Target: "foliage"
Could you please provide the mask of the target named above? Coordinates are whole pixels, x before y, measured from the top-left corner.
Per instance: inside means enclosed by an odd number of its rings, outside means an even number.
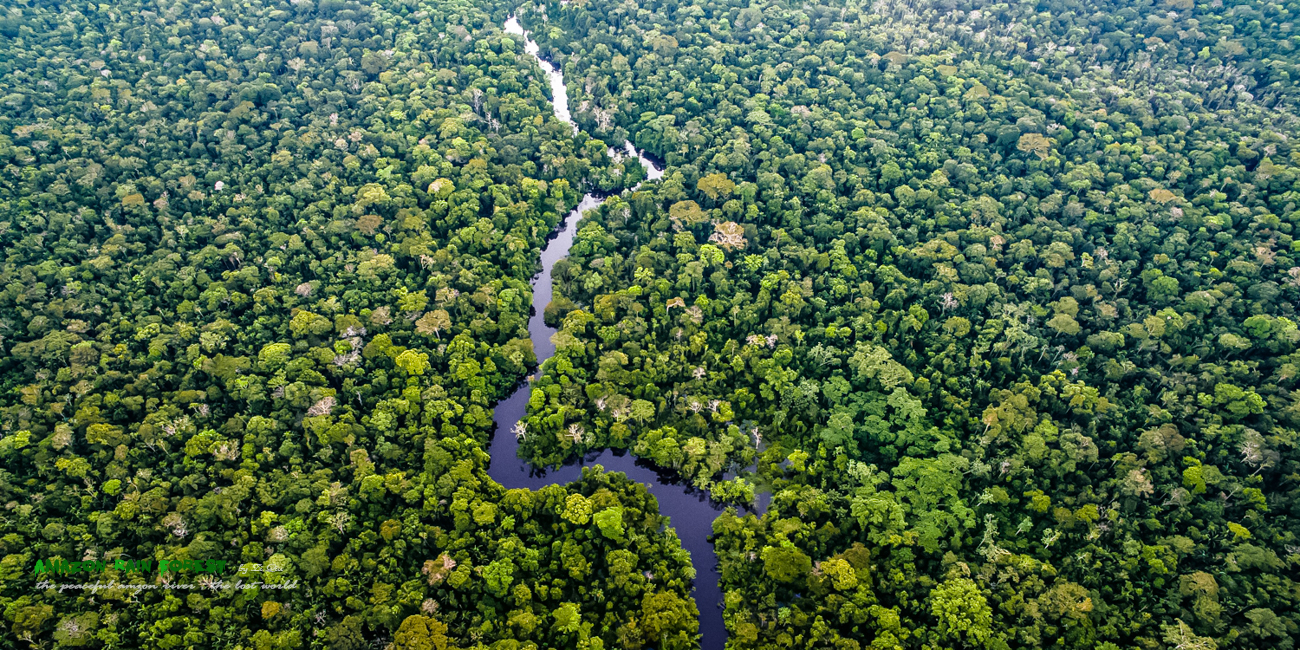
[[[0,602],[10,639],[33,646],[192,647],[648,648],[694,647],[697,625],[688,567],[644,486],[594,471],[568,487],[506,491],[485,473],[492,406],[536,365],[526,321],[535,307],[561,328],[529,403],[523,454],[540,465],[618,446],[733,502],[772,492],[763,516],[726,513],[714,523],[731,648],[872,647],[1292,648],[1300,630],[1296,509],[1300,274],[1294,228],[1299,219],[1294,4],[1241,0],[1118,4],[1093,0],[1023,3],[663,2],[635,5],[599,0],[512,6],[451,0],[130,2],[107,5],[11,4],[0,18],[0,468]],[[296,591],[38,591],[28,569],[37,559],[283,558]],[[579,225],[569,259],[555,265],[555,304],[529,304],[539,247],[582,192],[632,189],[645,177],[637,161],[606,153],[626,139],[666,163],[664,178],[612,196]],[[500,24],[515,9],[567,81],[578,131],[552,117],[545,77]]]
[[[658,613],[689,605],[691,570],[646,488],[615,475],[589,473],[573,485],[534,492],[502,489],[485,472],[491,408],[536,362],[526,328],[539,248],[585,189],[618,190],[641,174],[638,162],[610,160],[603,145],[554,118],[542,73],[486,6],[462,2],[159,2],[147,0],[103,5],[12,4],[0,16],[0,168],[0,503],[6,504],[0,523],[0,603],[7,647],[204,648],[396,648],[575,647],[575,636],[554,615],[567,604],[587,647],[616,647],[628,629],[647,630],[646,598],[654,598],[655,634],[688,646],[696,640],[696,617]],[[78,560],[208,558],[282,566],[281,574],[222,574],[227,585],[270,577],[293,589],[38,590],[31,567],[51,558]],[[157,584],[155,575],[109,570],[102,581],[130,585]],[[598,526],[570,511],[575,498],[594,505]]]
[[[518,11],[548,57],[563,67],[578,126],[608,141],[627,138],[667,164],[663,179],[607,201],[585,221],[555,290],[572,310],[530,406],[525,456],[550,464],[604,447],[623,447],[723,499],[750,500],[729,478],[738,475],[773,494],[766,515],[722,517],[715,526],[731,648],[840,647],[1251,647],[1300,633],[1294,574],[1300,546],[1295,520],[1297,329],[1300,272],[1293,232],[1298,219],[1295,76],[1300,59],[1285,24],[1298,8],[1258,2],[827,3],[663,2],[645,5],[589,0],[533,4]],[[863,543],[856,585],[833,559]]]

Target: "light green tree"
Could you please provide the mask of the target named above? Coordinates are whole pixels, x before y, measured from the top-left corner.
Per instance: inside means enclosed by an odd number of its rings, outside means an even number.
[[[623,520],[623,508],[619,507],[611,507],[600,511],[594,514],[593,518],[602,535],[612,540],[621,542],[624,538],[625,532]]]
[[[938,632],[941,639],[962,642],[973,647],[980,647],[992,634],[992,611],[985,596],[974,581],[968,578],[949,578],[936,587],[930,594],[930,610],[939,622]]]
[[[592,511],[592,507],[590,499],[580,494],[571,494],[566,498],[562,516],[566,520],[578,525],[586,525],[590,519]]]
[[[430,367],[428,354],[408,349],[399,354],[395,360],[395,364],[408,375],[415,376],[423,375]]]

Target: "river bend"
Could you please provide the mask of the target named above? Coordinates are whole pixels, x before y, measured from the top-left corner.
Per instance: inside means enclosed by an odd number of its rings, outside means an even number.
[[[525,488],[536,490],[551,484],[568,484],[580,478],[583,466],[601,465],[607,471],[622,472],[631,480],[644,483],[658,501],[660,513],[668,517],[684,548],[690,553],[696,574],[692,593],[700,612],[701,647],[705,650],[723,650],[727,636],[722,615],[722,599],[716,555],[708,539],[713,521],[724,508],[698,490],[675,483],[628,453],[609,450],[591,453],[577,461],[550,469],[536,469],[518,456],[518,442],[511,430],[526,414],[531,387],[526,383],[497,405],[494,412],[495,432],[489,446],[491,477],[506,488]],[[532,280],[533,310],[528,327],[539,367],[555,353],[551,338],[557,331],[544,323],[544,308],[552,300],[552,271],[555,263],[566,256],[573,243],[578,223],[586,211],[598,208],[604,199],[588,193],[566,217],[541,253],[542,272]],[[526,34],[515,17],[511,16],[504,25],[506,33],[525,37],[525,52],[535,57],[551,87],[555,117],[572,124],[564,78],[557,66],[539,56],[539,45]],[[663,170],[630,143],[624,143],[624,151],[630,156],[636,156],[646,168],[648,178],[654,180],[663,176]]]

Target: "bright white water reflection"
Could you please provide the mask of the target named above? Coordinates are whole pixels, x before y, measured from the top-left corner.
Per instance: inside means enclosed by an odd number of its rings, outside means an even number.
[[[507,33],[525,37],[525,52],[531,55],[535,58],[546,75],[552,92],[554,113],[558,119],[571,124],[575,135],[578,131],[577,125],[572,123],[571,115],[568,102],[567,92],[562,73],[557,66],[539,56],[540,49],[538,44],[530,38],[515,16],[510,16],[504,24],[504,28]]]
[[[513,14],[505,22],[504,29],[507,33],[524,37],[525,41],[524,49],[526,53],[534,57],[545,74],[552,92],[554,114],[559,120],[571,124],[575,135],[579,129],[573,122],[570,110],[567,92],[562,73],[557,66],[541,57],[539,45],[532,39]],[[631,142],[624,142],[623,148],[628,156],[637,158],[645,169],[649,180],[656,180],[663,177],[665,171],[641,151],[637,150]]]

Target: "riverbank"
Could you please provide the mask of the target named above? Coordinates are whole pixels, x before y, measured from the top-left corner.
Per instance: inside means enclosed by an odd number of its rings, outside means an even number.
[[[672,473],[657,469],[624,450],[602,450],[557,467],[537,469],[519,457],[519,444],[529,433],[518,426],[527,414],[531,383],[525,383],[497,405],[494,411],[495,432],[489,444],[489,475],[504,487],[537,490],[549,485],[570,483],[581,478],[583,467],[598,467],[610,472],[622,472],[631,480],[645,484],[658,501],[660,514],[667,516],[684,549],[690,553],[696,575],[692,594],[700,611],[701,647],[705,650],[721,650],[726,644],[727,634],[722,615],[722,597],[717,557],[709,540],[713,522],[728,506],[711,500],[707,493],[677,482]],[[545,308],[553,298],[552,273],[555,263],[567,256],[584,213],[598,208],[607,197],[588,193],[565,218],[549,238],[541,254],[542,272],[532,280],[533,310],[527,326],[539,367],[554,355],[556,345],[550,340],[557,330],[544,322]],[[562,72],[553,64],[540,57],[538,46],[512,15],[505,23],[505,32],[525,38],[525,51],[535,58],[546,75],[552,91],[554,113],[557,119],[572,124]],[[648,156],[626,141],[622,147],[629,157],[636,157],[646,169],[650,181],[662,178],[664,171]]]

